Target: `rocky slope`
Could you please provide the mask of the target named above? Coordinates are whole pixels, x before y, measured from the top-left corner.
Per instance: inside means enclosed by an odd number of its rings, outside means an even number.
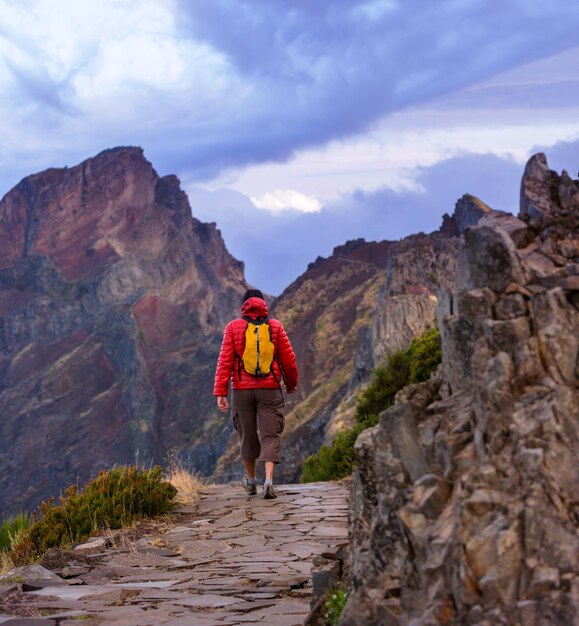
[[[531,158],[523,176],[519,219],[491,213],[465,232],[456,286],[439,305],[439,322],[443,338],[443,365],[437,377],[426,383],[407,387],[397,395],[395,406],[381,414],[379,425],[362,433],[356,444],[358,467],[353,476],[350,511],[350,595],[340,623],[344,626],[385,625],[571,625],[579,620],[579,383],[579,181],[549,171],[544,154]]]
[[[167,449],[180,449],[192,466],[209,474],[228,437],[230,425],[217,415],[210,390],[223,327],[236,313],[245,286],[242,264],[230,256],[216,227],[193,219],[187,199],[174,176],[159,177],[138,147],[112,149],[69,169],[53,169],[25,178],[0,201],[0,439],[3,443],[0,450],[0,515],[30,508],[76,480],[85,481],[101,467],[138,460],[145,463],[164,461]]]
[[[358,239],[336,248],[329,258],[318,258],[274,303],[272,315],[282,320],[296,352],[300,374],[299,395],[290,399],[293,411],[287,412],[283,462],[275,472],[280,481],[299,481],[303,461],[353,420],[355,393],[389,352],[405,347],[412,339],[434,323],[439,291],[450,286],[455,280],[459,239],[467,226],[493,211],[476,198],[466,195],[458,201],[453,216],[444,215],[441,231],[429,234],[416,234],[399,241],[368,242]],[[237,440],[233,434],[226,451],[217,463],[215,477],[219,480],[239,479],[241,469],[237,460]]]

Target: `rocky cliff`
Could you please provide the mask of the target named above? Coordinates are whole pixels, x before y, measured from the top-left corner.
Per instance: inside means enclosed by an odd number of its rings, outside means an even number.
[[[455,279],[459,238],[468,224],[491,211],[473,196],[465,196],[458,202],[453,216],[445,216],[443,228],[439,232],[413,235],[399,241],[367,242],[363,240],[351,241],[336,248],[330,258],[318,258],[274,303],[271,314],[282,320],[296,352],[300,374],[299,395],[290,398],[291,411],[286,412],[283,462],[276,471],[279,481],[299,481],[303,461],[354,420],[354,394],[368,379],[373,369],[383,361],[386,353],[402,348],[435,322],[438,291],[450,286]],[[237,441],[233,435],[225,454],[217,463],[215,476],[219,480],[238,478],[241,470],[237,458]]]
[[[381,415],[379,425],[360,434],[356,446],[358,468],[353,475],[350,511],[350,594],[340,623],[344,626],[385,625],[571,625],[579,620],[579,399],[578,376],[579,330],[579,182],[549,170],[543,154],[531,158],[523,175],[519,218],[490,212],[474,226],[467,227],[459,256],[457,284],[440,303],[438,320],[443,338],[443,365],[436,377],[424,384],[409,386],[399,393],[394,406]]]
[[[193,219],[188,201],[174,176],[159,177],[139,148],[113,148],[70,169],[53,169],[25,178],[0,201],[0,442],[0,516],[33,506],[76,480],[85,481],[100,468],[127,462],[163,462],[168,449],[182,450],[185,460],[204,473],[210,473],[229,436],[230,424],[218,416],[210,390],[223,327],[236,313],[245,285],[242,264],[230,256],[216,227]]]

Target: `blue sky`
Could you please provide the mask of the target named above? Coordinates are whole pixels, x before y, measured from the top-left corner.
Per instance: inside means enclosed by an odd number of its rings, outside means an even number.
[[[350,238],[397,239],[418,230],[434,230],[464,192],[474,193],[496,208],[517,212],[519,178],[526,159],[537,150],[545,150],[552,167],[576,172],[579,164],[579,4],[574,0],[437,0],[180,0],[0,0],[0,196],[28,174],[50,167],[72,165],[108,147],[139,144],[160,174],[177,173],[190,197],[194,216],[218,223],[231,252],[245,262],[248,281],[276,295],[315,259]]]

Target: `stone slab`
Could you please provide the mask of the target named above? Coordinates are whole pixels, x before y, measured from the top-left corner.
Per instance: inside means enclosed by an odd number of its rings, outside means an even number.
[[[48,580],[62,580],[59,576],[41,565],[28,565],[26,566],[13,568],[4,574],[0,575],[0,582],[6,582],[11,583],[16,582]]]
[[[201,608],[220,608],[228,605],[239,604],[239,599],[217,594],[203,593],[205,594],[189,595],[183,594],[182,598],[171,599],[171,602],[177,605],[182,606]]]

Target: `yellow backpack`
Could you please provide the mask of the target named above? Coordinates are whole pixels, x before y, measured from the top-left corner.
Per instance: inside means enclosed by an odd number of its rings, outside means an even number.
[[[243,317],[247,322],[245,334],[245,347],[241,358],[245,371],[253,376],[264,378],[268,376],[272,370],[272,365],[275,354],[275,348],[271,336],[271,329],[267,318],[262,320]]]

